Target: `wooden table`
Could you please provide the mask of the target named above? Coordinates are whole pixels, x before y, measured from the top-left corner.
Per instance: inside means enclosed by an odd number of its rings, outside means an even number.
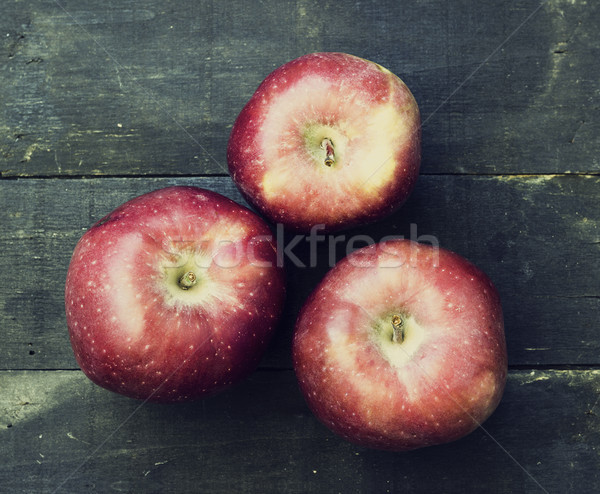
[[[0,171],[0,493],[109,492],[152,493],[190,492],[324,493],[375,492],[591,493],[600,491],[600,268],[600,36],[600,3],[590,0],[398,1],[166,1],[4,0],[0,8],[1,69]],[[77,367],[69,343],[62,301],[65,275],[73,247],[86,228],[122,202],[144,192],[176,183],[208,187],[243,203],[227,174],[225,149],[232,121],[263,78],[273,69],[291,59],[311,51],[344,51],[377,61],[402,77],[418,100],[423,116],[423,171],[412,198],[397,214],[375,225],[345,233],[348,238],[359,233],[377,239],[390,234],[431,236],[473,261],[491,276],[503,299],[510,368],[507,389],[498,410],[480,429],[456,443],[400,454],[361,449],[336,437],[312,416],[300,395],[291,365],[290,346],[294,320],[304,299],[327,270],[328,248],[324,241],[315,267],[290,268],[285,316],[259,370],[238,387],[206,401],[181,405],[147,405],[106,391],[89,382]],[[304,242],[293,253],[306,260]],[[347,244],[340,243],[336,255],[343,256]]]

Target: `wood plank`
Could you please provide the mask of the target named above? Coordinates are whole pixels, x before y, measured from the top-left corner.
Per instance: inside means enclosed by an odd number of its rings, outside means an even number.
[[[271,492],[275,493],[370,492],[452,493],[475,492],[505,493],[522,492],[592,493],[600,489],[599,371],[526,371],[511,371],[504,398],[494,415],[479,429],[463,439],[450,444],[399,454],[364,449],[345,442],[323,427],[308,410],[298,390],[292,371],[260,371],[229,392],[200,402],[180,405],[145,404],[113,394],[94,385],[78,371],[32,371],[0,372],[0,491],[5,492],[110,492]]]
[[[428,242],[427,236],[434,236],[442,246],[462,254],[486,271],[497,286],[503,299],[510,365],[600,364],[600,343],[597,332],[600,303],[600,245],[599,176],[562,176],[479,177],[459,176],[423,176],[408,203],[396,214],[377,224],[347,232],[341,240],[329,235],[318,244],[311,268],[310,244],[305,237],[295,241],[291,235],[282,236],[281,246],[291,247],[285,257],[288,269],[288,298],[282,323],[263,362],[263,367],[290,368],[290,344],[294,321],[302,303],[329,268],[330,262],[341,259],[346,252],[364,245],[365,238],[375,241],[391,234]],[[227,177],[200,178],[96,179],[74,180],[44,179],[0,180],[0,272],[5,276],[0,288],[0,326],[3,332],[3,342],[0,346],[0,369],[75,369],[76,365],[69,345],[64,316],[63,293],[66,270],[74,246],[87,227],[126,200],[144,192],[175,184],[190,184],[212,189],[243,203],[238,191]],[[23,274],[32,270],[37,277]]]
[[[311,51],[346,51],[381,63],[402,77],[413,90],[423,113],[423,173],[597,173],[600,169],[599,119],[600,65],[596,63],[600,40],[595,34],[600,20],[599,2],[526,1],[517,3],[429,0],[408,5],[390,0],[370,2],[302,0],[283,10],[276,0],[252,2],[181,1],[167,6],[159,0],[90,2],[82,0],[56,2],[5,0],[0,21],[3,101],[0,117],[0,176],[178,175],[226,173],[225,149],[232,122],[257,86],[270,71],[289,60]]]

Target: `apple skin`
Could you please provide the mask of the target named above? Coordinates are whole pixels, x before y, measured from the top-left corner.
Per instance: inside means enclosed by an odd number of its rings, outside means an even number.
[[[310,296],[299,314],[293,341],[293,361],[300,388],[311,410],[329,428],[349,441],[369,448],[402,451],[453,441],[471,432],[490,416],[497,406],[503,393],[507,372],[507,360],[502,311],[498,294],[488,276],[456,253],[406,240],[389,240],[357,250],[341,261],[330,271]],[[393,325],[389,322],[392,314],[401,314],[404,321],[405,339],[393,341]]]
[[[66,280],[65,303],[68,328],[76,360],[85,374],[98,385],[129,397],[159,402],[187,401],[213,394],[240,380],[255,369],[267,345],[281,311],[285,292],[283,271],[277,264],[275,244],[267,224],[253,212],[217,193],[195,187],[174,186],[142,195],[122,205],[90,228],[79,241],[72,256]],[[196,275],[197,284],[182,288],[179,281],[190,270]]]
[[[237,117],[231,132],[227,152],[230,174],[245,198],[274,223],[280,223],[294,231],[309,231],[314,225],[324,225],[324,231],[332,231],[368,223],[390,214],[404,203],[413,189],[419,173],[421,149],[421,130],[419,108],[408,87],[390,71],[373,62],[349,54],[324,52],[306,55],[286,63],[267,76]],[[322,146],[324,138],[330,138],[336,161],[330,166],[325,165],[326,150]]]

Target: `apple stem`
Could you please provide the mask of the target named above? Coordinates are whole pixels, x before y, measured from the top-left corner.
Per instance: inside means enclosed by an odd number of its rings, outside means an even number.
[[[401,316],[395,314],[392,318],[391,323],[393,328],[393,332],[392,341],[396,343],[399,342],[403,342],[405,337],[404,328],[404,322]]]
[[[326,153],[324,164],[329,167],[332,166],[335,160],[334,150],[332,141],[328,138],[324,138],[320,146]]]
[[[194,272],[190,271],[188,271],[180,277],[178,283],[181,289],[186,290],[187,290],[191,287],[197,284],[197,277]]]

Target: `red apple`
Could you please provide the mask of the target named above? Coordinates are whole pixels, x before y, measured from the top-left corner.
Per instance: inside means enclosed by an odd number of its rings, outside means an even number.
[[[336,265],[310,296],[298,318],[293,343],[294,365],[302,392],[315,415],[331,429],[348,440],[367,447],[401,451],[452,441],[468,434],[489,417],[501,400],[507,373],[507,359],[501,307],[497,291],[484,273],[463,258],[449,251],[405,240],[390,240],[355,251]]]
[[[257,366],[281,311],[284,295],[283,271],[277,264],[275,243],[267,224],[251,211],[216,193],[194,187],[171,187],[143,195],[124,204],[91,227],[78,242],[68,270],[65,293],[66,315],[72,345],[78,364],[91,380],[108,389],[134,398],[165,402],[191,400],[216,392],[240,380]]]
[[[408,88],[397,76],[378,64],[345,53],[313,53],[293,60],[275,70],[264,80],[236,119],[229,140],[227,155],[231,176],[247,200],[272,221],[298,231],[308,231],[312,226],[323,225],[329,231],[357,225],[378,219],[397,209],[407,198],[416,183],[420,162],[420,118],[417,103]]]

